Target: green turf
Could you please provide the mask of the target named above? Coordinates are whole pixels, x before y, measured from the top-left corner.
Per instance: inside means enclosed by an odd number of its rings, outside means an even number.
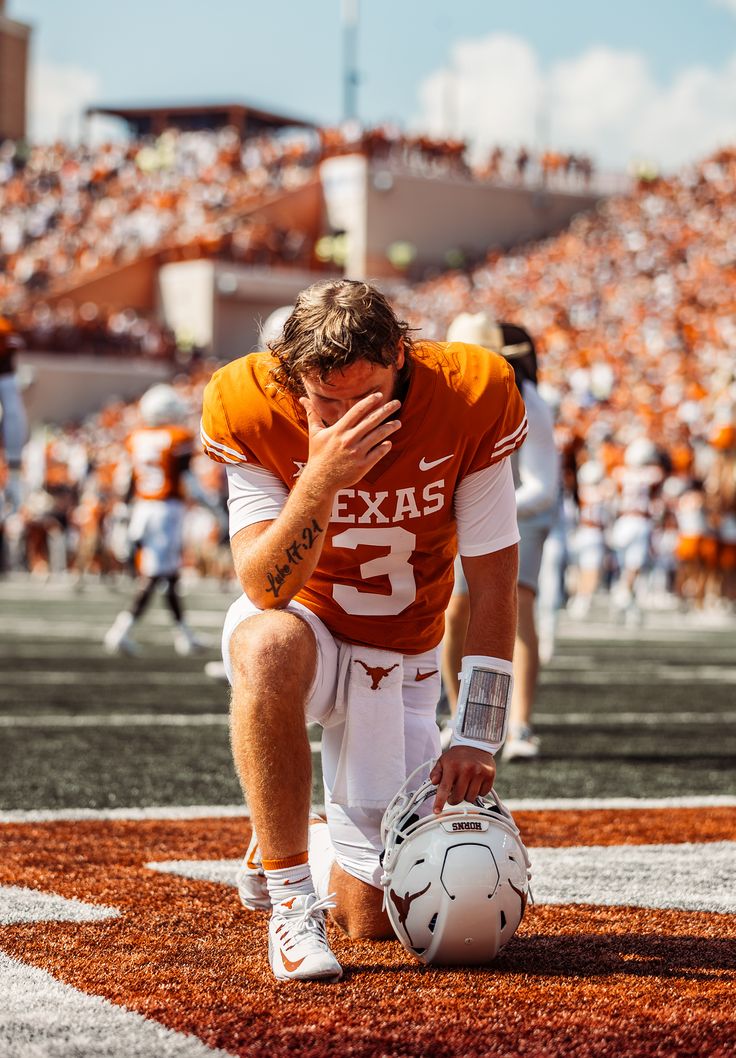
[[[67,587],[16,581],[0,582],[0,718],[18,718],[11,726],[0,725],[0,809],[84,808],[239,803],[240,795],[230,756],[227,727],[228,689],[204,675],[203,662],[216,658],[221,618],[232,596],[206,587],[189,592],[185,600],[194,626],[211,637],[213,648],[202,657],[178,659],[171,648],[170,621],[158,599],[137,635],[145,651],[135,659],[108,658],[100,646],[101,636],[129,594],[94,587],[80,594]],[[582,627],[562,620],[559,650],[552,665],[544,671],[538,697],[543,756],[539,761],[500,764],[497,787],[502,797],[653,797],[735,793],[736,736],[734,725],[660,720],[655,725],[612,719],[621,714],[732,713],[736,705],[734,626],[709,630],[677,619],[676,615],[654,615],[642,632],[623,633],[600,615]],[[188,716],[203,713],[223,717],[223,723],[192,726],[100,726],[67,728],[46,724],[23,726],[20,719],[53,716],[156,715],[173,713]],[[587,714],[584,724],[558,723],[553,717],[571,713]],[[318,761],[315,757],[315,803],[322,802]]]

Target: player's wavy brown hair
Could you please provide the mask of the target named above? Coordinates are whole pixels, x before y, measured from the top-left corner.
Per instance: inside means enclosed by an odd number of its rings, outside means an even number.
[[[405,366],[400,375],[409,373],[411,343],[408,324],[398,319],[385,296],[375,288],[364,282],[350,280],[320,281],[301,292],[279,338],[268,344],[278,363],[273,373],[276,382],[296,397],[304,394],[303,378],[311,373],[322,379],[334,370],[341,370],[360,359],[385,366],[395,363],[401,342],[406,355]]]

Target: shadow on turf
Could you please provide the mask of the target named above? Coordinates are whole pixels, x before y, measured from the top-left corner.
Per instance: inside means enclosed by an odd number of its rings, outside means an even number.
[[[669,934],[643,937],[635,934],[625,934],[607,937],[585,933],[558,937],[536,935],[517,937],[509,947],[494,963],[477,967],[433,967],[410,961],[389,967],[384,964],[352,963],[343,955],[344,981],[356,975],[406,973],[459,975],[469,972],[504,975],[547,976],[577,978],[608,976],[618,974],[629,976],[713,981],[713,970],[733,971],[736,966],[733,940]]]
[[[675,977],[693,980],[712,980],[712,970],[733,970],[736,965],[733,939],[715,939],[689,935],[662,934],[643,936],[636,934],[618,934],[612,937],[581,933],[572,935],[553,937],[536,935],[517,937],[507,951],[502,954],[493,967],[497,972],[579,977],[621,974],[645,977]]]

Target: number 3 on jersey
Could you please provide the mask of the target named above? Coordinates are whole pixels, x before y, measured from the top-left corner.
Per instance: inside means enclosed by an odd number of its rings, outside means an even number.
[[[416,586],[413,568],[409,561],[416,544],[416,535],[400,527],[386,528],[351,528],[335,536],[332,542],[333,547],[355,550],[358,546],[366,545],[390,551],[360,565],[360,573],[364,580],[380,576],[387,576],[391,587],[391,595],[384,595],[341,584],[333,585],[333,598],[347,614],[359,616],[395,616],[405,609],[416,599]]]

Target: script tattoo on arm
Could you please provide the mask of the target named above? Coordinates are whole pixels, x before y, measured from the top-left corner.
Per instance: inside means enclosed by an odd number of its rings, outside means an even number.
[[[268,571],[266,575],[267,581],[266,591],[273,594],[274,598],[278,598],[285,582],[294,569],[303,559],[305,553],[312,549],[318,536],[323,533],[323,529],[313,517],[310,526],[306,526],[301,532],[301,539],[295,538],[285,550],[286,562],[282,563],[277,562],[274,570]]]

